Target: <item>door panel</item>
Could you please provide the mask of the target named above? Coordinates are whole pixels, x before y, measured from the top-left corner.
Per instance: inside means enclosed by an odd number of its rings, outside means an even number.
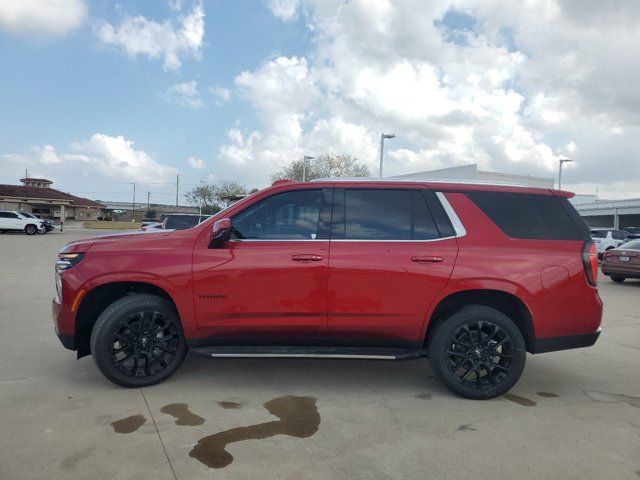
[[[383,342],[418,342],[425,315],[431,302],[444,287],[453,270],[458,249],[451,224],[433,192],[414,189],[400,189],[396,187],[387,189],[335,189],[331,234],[331,253],[329,261],[328,296],[328,329],[331,336]]]
[[[422,324],[429,306],[438,293],[442,290],[451,274],[457,254],[457,242],[455,238],[434,241],[412,242],[366,242],[332,241],[329,266],[328,301],[328,328],[331,335],[354,337],[366,340],[381,339],[403,341],[419,341]],[[427,260],[437,259],[442,261],[413,261],[412,256]]]
[[[242,337],[247,340],[262,338],[275,344],[278,339],[311,339],[326,333],[327,282],[329,249],[329,228],[332,190],[308,187],[274,194],[251,205],[231,218],[234,239],[219,249],[195,248],[193,265],[194,295],[198,326],[206,337],[232,337],[238,340]]]
[[[205,336],[228,337],[264,337],[279,338],[316,336],[326,331],[326,290],[329,242],[320,240],[308,242],[282,241],[247,241],[231,241],[226,249],[204,249],[194,252],[193,273],[195,302],[198,326]],[[309,257],[311,260],[302,260],[295,256]]]

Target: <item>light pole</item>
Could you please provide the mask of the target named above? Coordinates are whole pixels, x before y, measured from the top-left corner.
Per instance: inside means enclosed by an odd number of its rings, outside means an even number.
[[[574,160],[570,159],[566,158],[567,159],[559,159],[559,177],[558,188],[560,191],[562,184],[561,186],[562,176],[562,172],[563,164],[567,162],[571,162]]]
[[[388,134],[382,133],[381,135],[380,150],[380,160],[379,177],[382,178],[383,170],[383,165],[384,145],[384,140],[387,139],[391,139],[396,137],[396,135],[394,134]]]
[[[136,183],[133,183],[132,181],[133,188],[133,192],[132,211],[132,222],[136,221],[135,220],[135,206],[136,188]]]
[[[306,182],[306,176],[307,162],[310,160],[314,159],[316,157],[310,156],[304,156],[303,161],[303,182]]]

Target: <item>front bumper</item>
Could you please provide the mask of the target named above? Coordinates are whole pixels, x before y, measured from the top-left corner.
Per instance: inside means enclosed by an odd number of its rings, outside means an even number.
[[[595,344],[601,332],[601,327],[595,332],[587,334],[539,338],[535,340],[534,347],[531,353],[535,354],[570,349],[588,347]]]
[[[68,317],[62,304],[58,301],[58,297],[52,300],[52,313],[54,324],[56,334],[65,348],[72,350],[76,350],[75,339],[75,335],[67,333],[68,329]]]

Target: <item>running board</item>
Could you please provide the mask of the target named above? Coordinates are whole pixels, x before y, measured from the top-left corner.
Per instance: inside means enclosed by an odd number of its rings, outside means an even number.
[[[422,349],[376,348],[352,347],[320,347],[298,346],[293,347],[273,346],[216,346],[212,347],[190,347],[190,354],[201,356],[219,358],[316,358],[355,359],[400,360],[420,358],[426,356],[426,350]]]

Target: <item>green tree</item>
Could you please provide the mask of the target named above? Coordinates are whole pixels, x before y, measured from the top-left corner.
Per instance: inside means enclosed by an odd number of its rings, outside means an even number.
[[[245,186],[237,182],[229,181],[222,181],[214,184],[203,184],[190,190],[185,193],[185,197],[188,204],[199,207],[204,214],[213,214],[225,208],[232,203],[239,197],[247,194],[248,190]]]
[[[326,153],[309,160],[299,159],[292,162],[280,170],[274,172],[271,176],[272,181],[283,179],[289,179],[297,181],[307,181],[319,178],[344,177],[366,177],[371,176],[368,167],[364,164],[359,162],[357,157],[344,154]]]
[[[148,210],[145,214],[145,218],[148,219],[153,219],[156,217],[157,213],[155,210]]]

